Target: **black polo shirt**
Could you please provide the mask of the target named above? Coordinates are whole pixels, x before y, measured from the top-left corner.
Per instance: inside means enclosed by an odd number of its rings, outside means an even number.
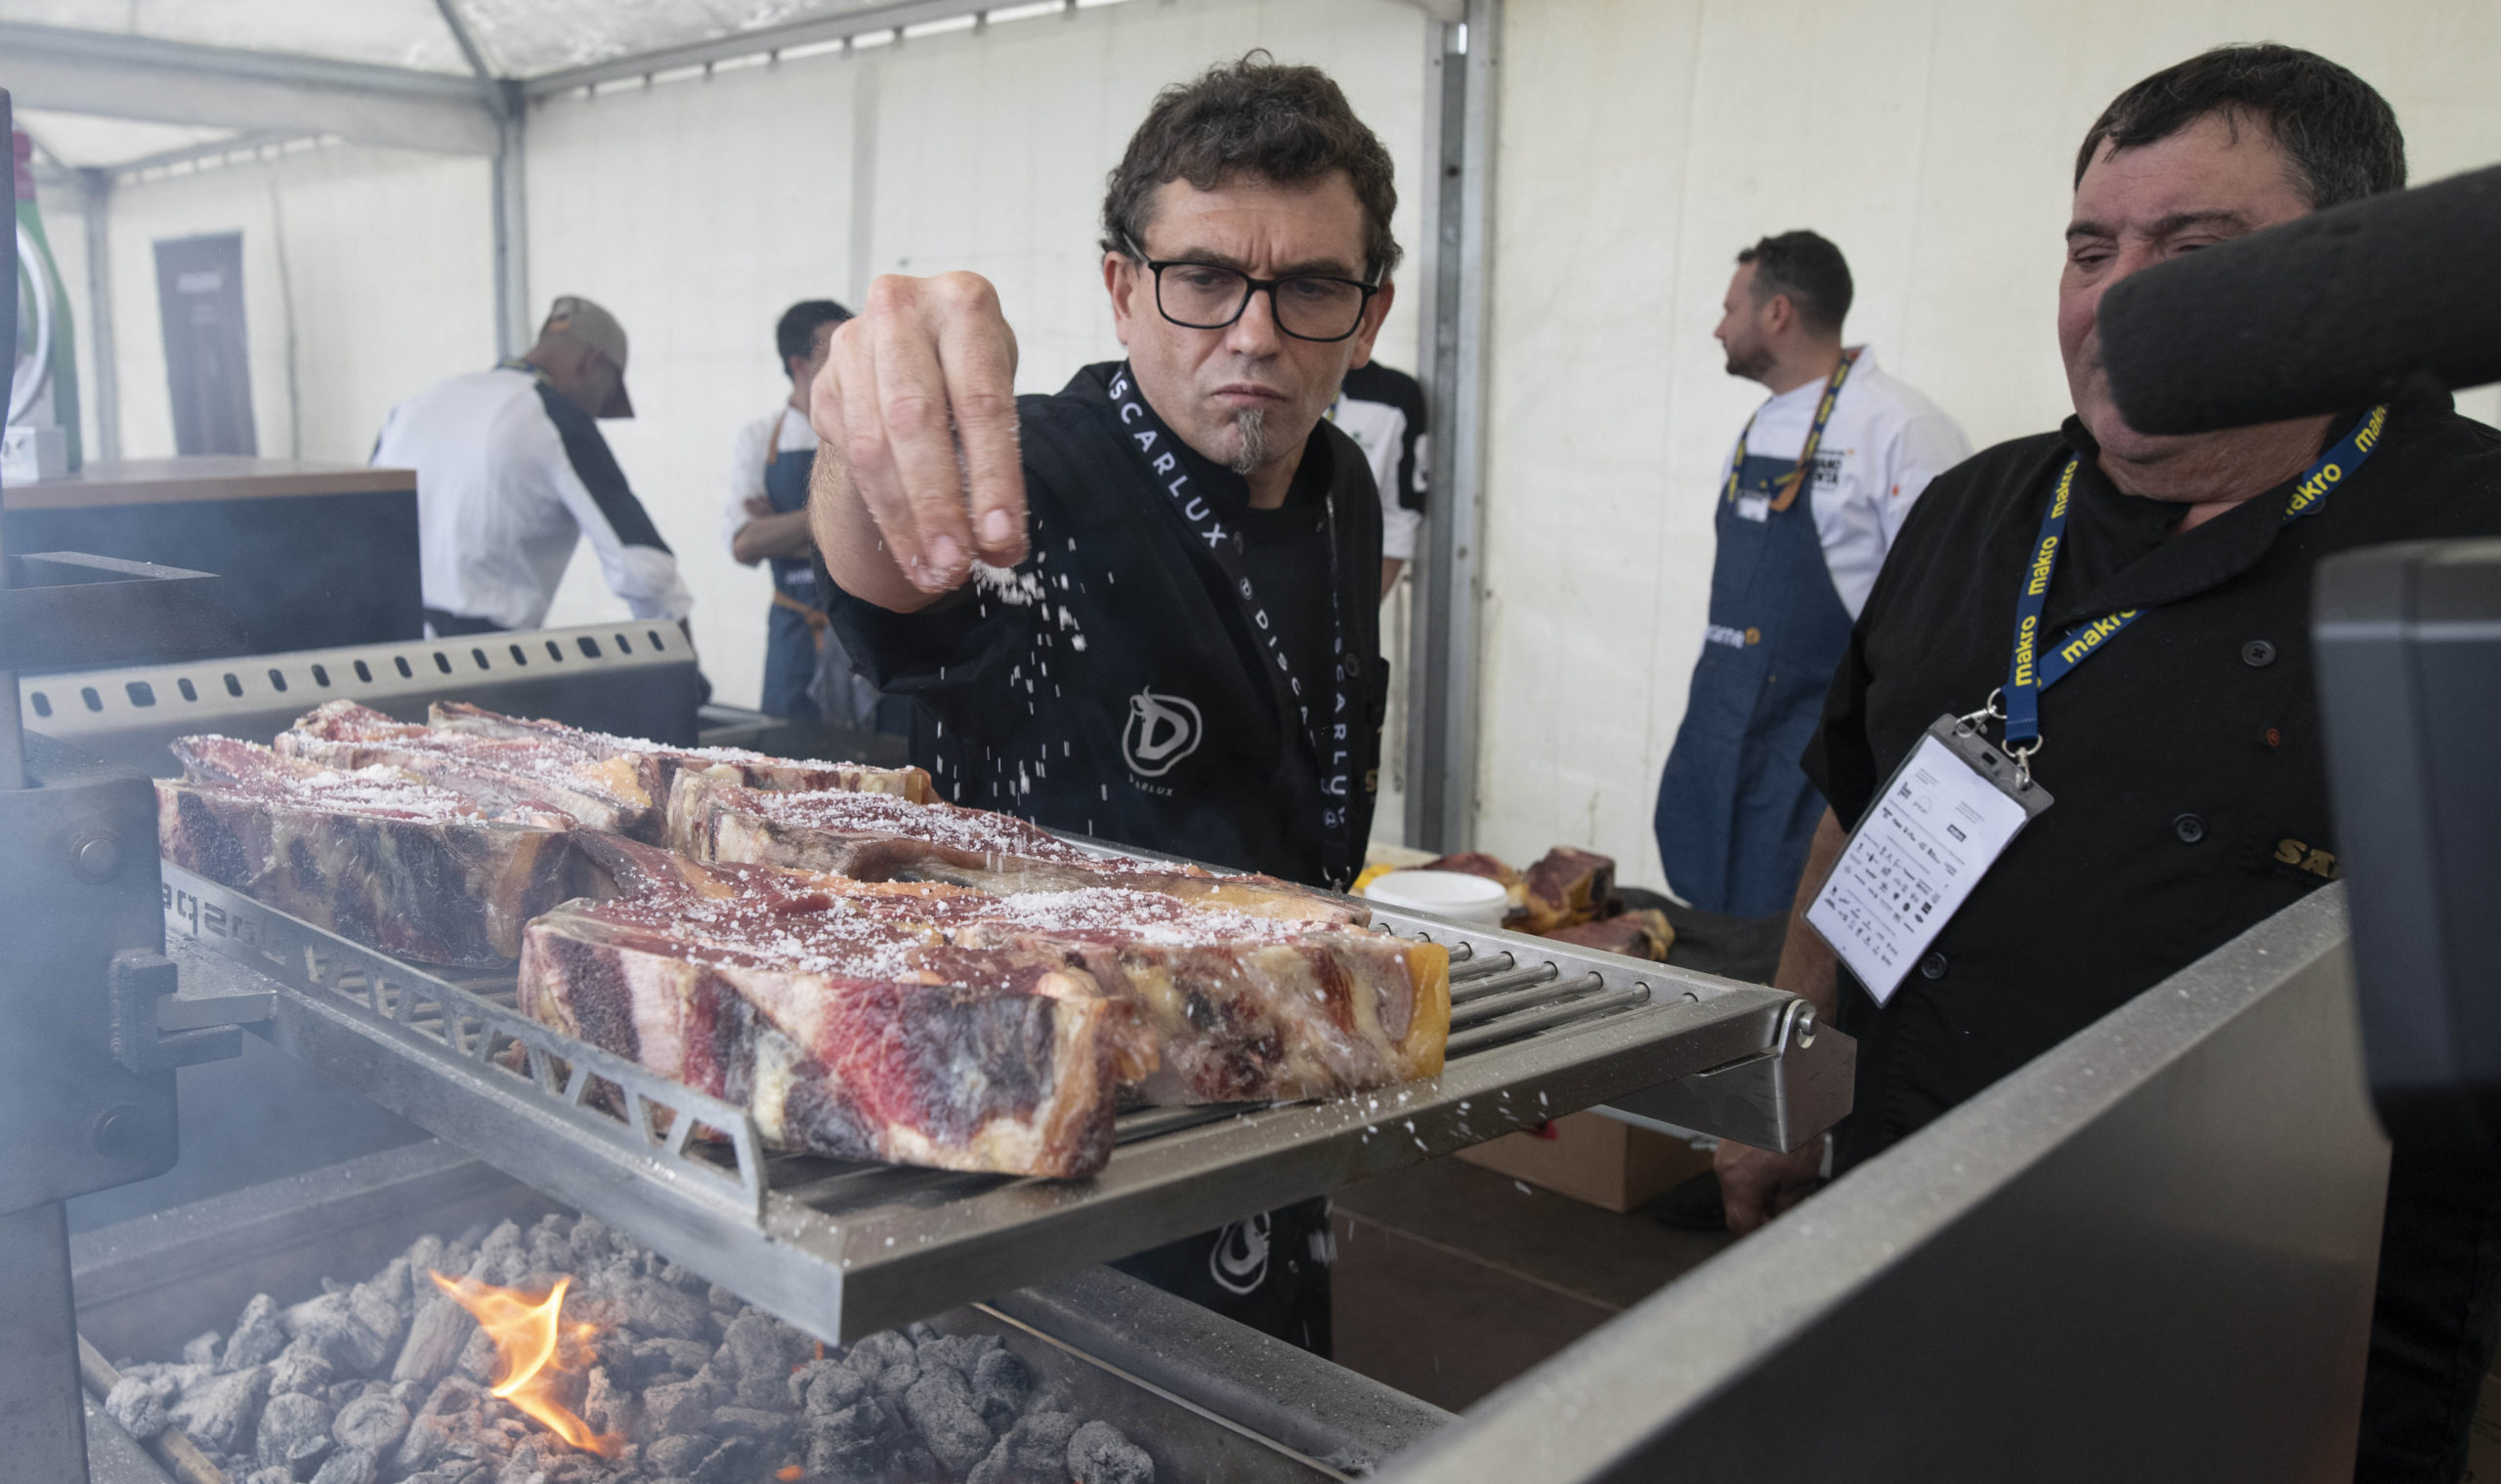
[[[914,696],[925,715],[913,751],[947,798],[1110,841],[1330,886],[1323,824],[1325,778],[1343,770],[1352,863],[1359,864],[1371,823],[1387,667],[1378,651],[1379,509],[1368,464],[1350,438],[1324,420],[1311,433],[1284,508],[1251,511],[1247,482],[1170,440],[1196,490],[1211,503],[1312,710],[1347,757],[1315,760],[1302,714],[1281,702],[1268,642],[1137,445],[1142,426],[1123,426],[1108,393],[1118,362],[1082,368],[1060,394],[1018,399],[1031,554],[1008,584],[977,585],[921,613],[898,615],[829,587],[828,612],[853,660],[881,690]],[[1342,641],[1348,714],[1332,722],[1334,646]],[[1332,624],[1332,577],[1341,628]]]
[[[1837,1135],[1843,1167],[1880,1152],[2091,1022],[2338,874],[2309,632],[2311,568],[2325,554],[2400,539],[2501,534],[2501,434],[2454,414],[2444,400],[2394,409],[2382,444],[2316,515],[2283,526],[2291,483],[2175,536],[2182,506],[2122,494],[2096,467],[2096,446],[2080,425],[1994,446],[1934,480],[1909,518],[1857,622],[1802,765],[1846,827],[1939,714],[1975,711],[2006,677],[2017,593],[2047,503],[2070,453],[2082,453],[2065,539],[2048,599],[2045,634],[2133,607],[2143,615],[2043,696],[2037,775],[2055,798],[1987,873],[1888,1004],[1880,1008],[1844,967],[1840,1024],[1859,1039],[1856,1108]]]

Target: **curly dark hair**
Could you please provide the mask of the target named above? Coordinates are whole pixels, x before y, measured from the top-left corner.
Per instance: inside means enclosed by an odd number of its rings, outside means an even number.
[[[2149,145],[2170,137],[2211,114],[2221,114],[2236,128],[2244,119],[2264,126],[2290,159],[2314,210],[2403,188],[2407,173],[2403,137],[2392,107],[2378,92],[2352,71],[2310,51],[2269,43],[2217,47],[2150,75],[2114,98],[2087,134],[2075,162],[2077,184],[2105,143],[2118,150]]]
[[[1103,212],[1104,251],[1130,254],[1141,243],[1156,188],[1182,179],[1198,190],[1212,191],[1242,172],[1287,187],[1315,183],[1334,171],[1345,171],[1365,214],[1367,276],[1382,277],[1395,269],[1402,255],[1389,226],[1396,204],[1393,162],[1385,148],[1352,109],[1338,86],[1317,66],[1278,64],[1265,50],[1254,50],[1235,62],[1217,64],[1192,81],[1161,91],[1109,179]]]

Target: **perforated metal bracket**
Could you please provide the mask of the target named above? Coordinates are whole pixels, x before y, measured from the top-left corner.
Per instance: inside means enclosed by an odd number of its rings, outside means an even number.
[[[240,1027],[269,1019],[274,1012],[274,995],[260,994],[177,998],[177,965],[163,954],[144,950],[124,950],[114,954],[108,969],[108,1036],[111,1054],[129,1071],[146,1074],[237,1057],[241,1051]]]
[[[1802,998],[1786,1006],[1774,1043],[1764,1050],[1659,1085],[1608,1099],[1609,1106],[1634,1116],[1770,1150],[1790,1153],[1827,1131],[1851,1110],[1856,1042],[1848,1037],[1818,1025],[1812,1006]]]

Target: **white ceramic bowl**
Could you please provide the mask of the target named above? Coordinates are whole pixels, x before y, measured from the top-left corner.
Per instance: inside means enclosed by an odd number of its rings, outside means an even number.
[[[1509,904],[1506,891],[1499,882],[1464,872],[1422,869],[1400,869],[1378,876],[1365,888],[1364,895],[1384,905],[1432,913],[1485,926],[1500,926]]]

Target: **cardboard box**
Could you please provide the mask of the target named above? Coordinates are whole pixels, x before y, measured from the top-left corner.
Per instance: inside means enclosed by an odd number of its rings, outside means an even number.
[[[1638,1208],[1712,1166],[1711,1152],[1694,1148],[1691,1143],[1592,1112],[1569,1114],[1538,1128],[1510,1134],[1459,1152],[1461,1160],[1620,1213]]]
[[[2501,1479],[2501,1377],[2487,1376],[2483,1381],[2477,1411],[2472,1426],[2468,1466],[2463,1480],[2493,1484]]]

